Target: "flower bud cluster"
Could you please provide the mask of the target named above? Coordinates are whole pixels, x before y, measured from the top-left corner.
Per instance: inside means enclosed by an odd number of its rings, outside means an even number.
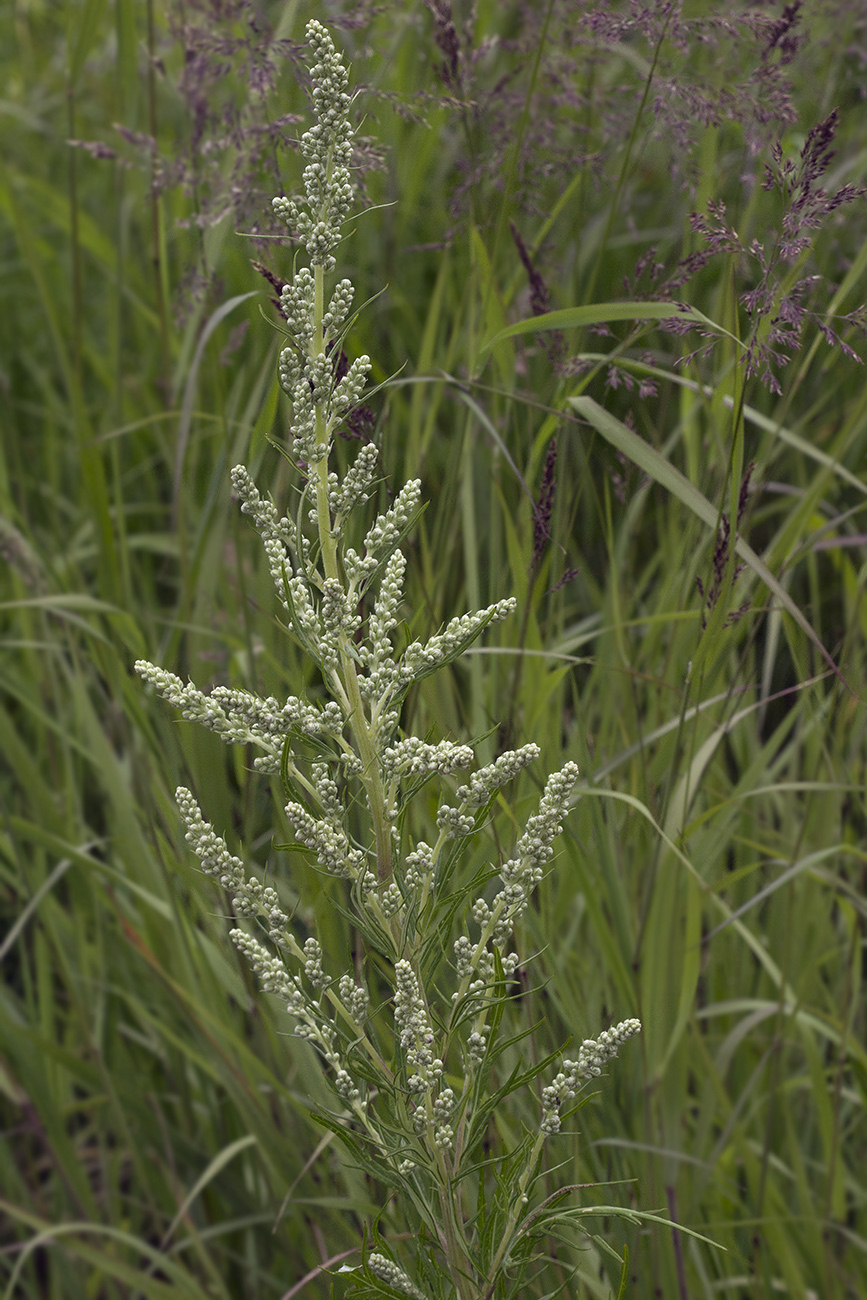
[[[480,931],[480,938],[474,946],[467,935],[460,935],[454,944],[455,966],[461,986],[452,996],[456,1003],[464,994],[484,994],[496,977],[495,949],[499,954],[503,973],[509,978],[517,968],[517,954],[503,952],[517,920],[526,908],[532,891],[542,878],[542,864],[551,858],[553,841],[562,829],[561,821],[567,809],[569,796],[578,774],[577,766],[570,762],[548,779],[537,814],[529,820],[526,831],[518,840],[515,857],[499,869],[504,886],[490,904],[483,896],[475,899],[471,914]],[[496,762],[476,775],[482,779],[473,787],[473,780],[459,791],[466,802],[482,802],[493,776],[517,770],[536,755],[525,752],[534,746],[502,757],[509,760],[498,767]],[[448,833],[464,814],[446,806],[438,811],[438,823]],[[470,1053],[471,1060],[477,1060],[479,1044],[475,1041]],[[473,1028],[474,1035],[480,1029],[477,1023]]]
[[[325,987],[328,981],[324,973],[322,965],[322,951],[319,943],[314,937],[310,937],[305,941],[304,948],[305,961],[304,971],[307,978],[314,987],[320,989]]]
[[[192,683],[184,684],[179,677],[144,660],[137,660],[134,666],[137,673],[186,718],[200,723],[231,744],[253,744],[279,755],[285,737],[293,730],[310,736],[339,735],[345,721],[338,704],[331,700],[321,709],[291,695],[282,706],[273,696],[263,699],[249,692],[222,686],[214,687],[209,694],[199,691]]]
[[[385,513],[377,517],[364,539],[365,554],[362,559],[353,548],[347,548],[344,559],[345,571],[352,587],[362,584],[370,578],[379,566],[381,556],[397,545],[419,507],[421,491],[420,480],[411,480],[404,485],[391,508]]]
[[[642,1025],[638,1019],[627,1019],[601,1034],[597,1040],[584,1040],[579,1051],[578,1062],[564,1061],[564,1068],[584,1078],[598,1077],[601,1073],[601,1068],[607,1061],[615,1056],[619,1047],[640,1031]]]
[[[401,686],[407,685],[433,672],[442,665],[460,656],[490,622],[503,620],[515,611],[518,602],[513,598],[507,598],[480,611],[469,613],[453,618],[442,632],[431,637],[426,643],[412,642],[404,652],[399,665],[397,680]]]
[[[352,130],[348,117],[351,100],[348,90],[348,74],[326,28],[314,19],[307,24],[306,33],[317,60],[311,71],[316,124],[301,137],[301,151],[309,161],[303,175],[308,212],[303,212],[296,201],[279,198],[273,201],[274,212],[305,242],[312,264],[331,270],[336,262],[330,252],[340,239],[340,227],[352,206],[353,188],[349,166],[352,156]]]
[[[416,1287],[403,1269],[380,1253],[372,1252],[368,1257],[367,1262],[371,1272],[378,1278],[394,1289],[402,1292],[414,1300],[425,1300],[423,1293]]]
[[[259,978],[264,992],[277,993],[288,1005],[296,1003],[298,996],[298,988],[280,956],[275,955],[259,941],[245,931],[235,927],[230,932],[230,937],[249,963]]]
[[[403,592],[403,581],[406,562],[403,553],[396,549],[387,562],[373,611],[369,619],[367,644],[358,648],[359,660],[368,669],[361,690],[367,698],[375,701],[388,698],[397,673],[390,633],[397,623],[397,615]]]
[[[287,1012],[296,1019],[295,1033],[299,1037],[311,1042],[336,1071],[342,1068],[333,1025],[313,997],[306,992],[302,976],[289,974],[279,957],[275,958],[259,940],[240,929],[232,929],[230,936],[262,982],[264,990],[276,993],[285,999]],[[305,964],[317,978],[321,973],[321,963],[316,962],[316,953],[311,951]],[[320,987],[325,981],[324,976],[318,980]],[[305,943],[305,956],[309,950]]]
[[[448,839],[452,839],[472,834],[475,829],[475,820],[473,816],[462,813],[459,809],[446,805],[441,805],[437,812],[436,818],[438,830]]]
[[[398,915],[403,907],[404,899],[402,892],[396,881],[392,880],[387,886],[381,887],[376,891],[383,916],[387,919]]]
[[[286,517],[280,517],[273,503],[262,498],[244,465],[237,465],[231,470],[230,477],[235,496],[240,499],[242,512],[248,515],[262,538],[267,541],[276,540],[290,551],[296,549],[297,537],[294,521]]]
[[[206,821],[188,789],[176,792],[187,838],[205,871],[231,890],[237,915],[258,920],[271,947],[239,927],[230,934],[268,992],[277,993],[296,1022],[296,1033],[313,1044],[330,1067],[341,1122],[356,1124],[391,1167],[421,1183],[436,1167],[443,1176],[459,1166],[466,1111],[478,1103],[470,1084],[492,1047],[500,1018],[492,1013],[519,961],[505,946],[553,854],[578,771],[572,762],[548,779],[539,806],[500,873],[503,888],[490,901],[480,896],[470,906],[474,940],[465,932],[453,944],[459,987],[440,1043],[420,975],[431,951],[436,959],[463,900],[449,882],[460,854],[447,843],[475,833],[494,794],[540,756],[534,743],[502,755],[468,777],[436,812],[437,839],[433,848],[422,839],[400,859],[412,821],[404,817],[404,798],[428,778],[470,768],[473,749],[449,740],[397,739],[402,699],[411,685],[462,655],[487,626],[515,612],[513,597],[455,618],[426,642],[413,641],[400,653],[391,641],[401,616],[406,562],[399,546],[420,510],[421,483],[413,478],[366,531],[358,552],[347,546],[347,520],[372,492],[379,458],[374,445],[363,445],[343,477],[328,468],[334,427],[361,398],[371,366],[366,355],[346,366],[341,349],[353,302],[352,284],[344,278],[334,289],[326,311],[324,284],[352,197],[350,99],[345,69],[326,29],[314,19],[306,28],[316,59],[312,72],[316,125],[302,136],[305,200],[275,199],[274,208],[306,244],[310,261],[281,292],[281,308],[292,339],[279,358],[279,380],[293,402],[293,450],[306,464],[296,521],[261,496],[243,465],[232,470],[233,489],[262,539],[274,586],[295,636],[318,671],[329,701],[314,705],[292,695],[283,702],[224,685],[206,692],[143,660],[135,668],[168,702],[230,743],[256,745],[258,769],[284,778],[295,790],[284,810],[298,841],[323,871],[351,882],[350,898],[363,936],[388,960],[371,964],[379,984],[394,961],[394,1024],[390,1044],[380,1021],[369,1026],[369,994],[350,973],[330,976],[318,938],[296,939],[274,889],[253,878]],[[639,1027],[639,1021],[627,1021],[589,1041],[543,1093],[542,1135],[559,1130],[559,1109]],[[375,1251],[367,1257],[371,1272],[393,1288],[424,1300],[406,1272]],[[443,1085],[446,1053],[458,1051],[455,1029],[460,1026],[467,1079],[455,1091]],[[388,1094],[386,1128],[378,1128],[373,1099]],[[395,1084],[410,1096],[394,1098]]]
[[[293,571],[290,559],[285,545],[281,539],[275,536],[263,537],[263,547],[268,561],[269,569],[277,596],[284,608],[292,615],[293,611],[290,601],[290,584]]]
[[[334,1071],[334,1086],[339,1096],[360,1115],[367,1111],[367,1100],[362,1097],[343,1061],[338,1037],[329,1007],[322,1006],[319,996],[332,983],[323,971],[321,949],[315,937],[308,938],[300,952],[293,943],[297,956],[303,957],[303,974],[290,975],[281,956],[272,954],[259,940],[236,927],[229,935],[259,977],[264,991],[274,993],[284,999],[287,1011],[296,1019],[295,1035],[313,1043]],[[339,998],[346,1012],[361,1031],[368,1012],[369,1000],[366,990],[356,984],[352,977],[344,974],[338,982]],[[312,987],[316,996],[311,996],[305,989],[305,979]]]
[[[443,1062],[435,1056],[435,1039],[417,977],[409,960],[401,959],[395,964],[395,978],[396,982],[394,1018],[408,1073],[407,1086],[412,1093],[424,1093],[430,1091],[442,1074]]]
[[[418,509],[421,496],[421,482],[417,478],[407,482],[400,491],[391,509],[377,518],[364,539],[365,553],[367,557],[377,557],[397,544],[403,532]]]
[[[359,403],[365,388],[371,365],[370,357],[363,353],[351,363],[346,373],[334,389],[331,402],[331,418],[335,419],[344,415]]]
[[[446,774],[468,766],[473,762],[473,751],[468,745],[461,745],[445,740],[433,745],[412,737],[385,750],[382,755],[382,768],[391,781],[406,777],[437,773]]]
[[[559,1131],[561,1124],[559,1111],[562,1105],[574,1099],[581,1086],[581,1081],[599,1076],[604,1063],[615,1056],[619,1047],[641,1030],[641,1021],[633,1018],[623,1021],[601,1034],[597,1040],[584,1040],[579,1051],[578,1061],[563,1060],[564,1069],[556,1076],[551,1085],[544,1088],[542,1096],[543,1114],[541,1129],[544,1134],[551,1135]]]
[[[498,948],[507,942],[516,921],[526,908],[532,891],[543,879],[543,867],[553,855],[553,840],[562,832],[562,820],[569,808],[569,797],[579,774],[576,763],[569,762],[558,772],[549,777],[540,804],[538,813],[529,819],[525,833],[519,838],[514,857],[499,869],[505,888],[493,899],[491,939]]]
[[[340,998],[353,1020],[360,1026],[366,1019],[369,1007],[369,997],[366,989],[356,983],[350,975],[344,975],[339,978],[338,987]]]
[[[341,642],[343,638],[352,639],[360,626],[361,619],[349,597],[343,590],[338,578],[327,578],[323,581],[320,608],[321,631],[320,638],[320,650],[322,666],[335,672],[339,665]]]
[[[323,274],[334,269],[333,249],[341,239],[341,227],[351,207],[354,187],[350,171],[353,130],[348,116],[351,103],[346,70],[325,26],[312,19],[305,30],[316,57],[311,73],[315,123],[300,139],[300,148],[308,163],[303,172],[305,199],[298,200],[280,197],[273,199],[273,210],[306,245],[311,265],[299,269],[291,282],[282,288],[280,304],[292,341],[280,352],[279,381],[293,403],[293,452],[311,469],[327,461],[334,426],[361,400],[371,366],[368,356],[358,357],[338,381],[335,371],[340,352],[340,340],[351,310],[354,286],[345,278],[334,287],[327,309],[323,310]]]
[[[454,1140],[454,1131],[448,1121],[455,1107],[456,1101],[455,1094],[451,1088],[443,1088],[433,1104],[434,1142],[439,1150],[448,1150],[452,1147]]]
[[[406,889],[409,894],[415,894],[421,891],[426,881],[429,881],[433,874],[435,864],[432,848],[423,841],[419,841],[414,850],[407,854],[404,864],[404,878]]]
[[[525,832],[518,841],[514,858],[502,866],[500,873],[506,884],[517,883],[529,889],[539,884],[543,875],[543,867],[553,855],[553,841],[562,831],[561,823],[569,808],[569,797],[579,774],[576,763],[570,762],[548,779],[538,813],[529,819]]]
[[[351,1105],[360,1101],[360,1094],[358,1088],[353,1084],[351,1076],[345,1069],[341,1067],[336,1071],[334,1083],[336,1090],[341,1097]]]
[[[340,524],[358,504],[365,500],[374,479],[379,454],[375,443],[368,443],[361,447],[353,463],[344,476],[342,483],[338,484],[337,475],[333,475],[329,503],[336,525]]]
[[[313,603],[307,579],[299,573],[287,579],[283,585],[283,594],[284,604],[291,617],[294,628],[309,651],[318,658],[322,655],[324,628]],[[275,582],[279,594],[280,589],[279,584]]]
[[[313,468],[328,457],[329,446],[327,442],[323,443],[317,442],[317,404],[314,400],[316,382],[322,383],[321,365],[315,358],[305,357],[301,376],[288,391],[293,405],[293,438],[292,449],[297,458]]]
[[[466,1053],[469,1066],[477,1068],[484,1063],[490,1031],[490,1026],[482,1025],[468,1036],[466,1044]]]
[[[474,948],[467,935],[461,935],[454,941],[455,967],[458,978],[462,980],[472,974],[474,967]]]
[[[315,819],[297,802],[288,802],[285,811],[301,843],[314,853],[321,867],[330,874],[354,880],[361,874],[364,868],[364,853],[350,846],[348,839],[340,823],[331,818]]]
[[[264,886],[256,877],[249,877],[240,859],[230,853],[224,839],[213,831],[211,824],[205,822],[198,804],[188,789],[179,786],[175,796],[177,804],[187,828],[186,838],[199,860],[204,872],[218,880],[223,887],[234,892],[232,906],[239,915],[260,916],[266,921],[272,938],[278,936],[288,922],[287,914],[280,908],[277,893],[269,886]]]
[[[515,751],[507,751],[493,762],[472,775],[468,785],[460,786],[455,795],[461,803],[476,806],[485,803],[496,789],[512,780],[522,770],[538,758],[541,751],[536,744],[530,743]]]
[[[313,337],[313,324],[315,289],[315,279],[311,268],[302,266],[296,273],[294,279],[283,287],[280,300],[281,309],[296,347],[284,350],[279,361],[279,370],[281,382],[286,390],[300,378],[300,367],[296,370],[291,369],[296,355],[295,349],[302,351],[309,345]]]

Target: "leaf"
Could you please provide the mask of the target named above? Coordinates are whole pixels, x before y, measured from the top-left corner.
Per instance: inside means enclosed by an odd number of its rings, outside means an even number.
[[[218,1173],[237,1155],[251,1146],[258,1145],[258,1140],[254,1134],[247,1134],[220,1150],[212,1160],[185,1197],[174,1218],[164,1234],[161,1243],[161,1248],[165,1249],[193,1202]]]
[[[106,1277],[115,1279],[130,1291],[134,1290],[150,1300],[207,1300],[208,1294],[190,1274],[167,1255],[133,1234],[110,1226],[86,1221],[58,1223],[49,1223],[9,1202],[0,1201],[0,1207],[9,1218],[36,1230],[36,1235],[30,1238],[20,1253],[4,1294],[4,1300],[14,1300],[18,1280],[30,1255],[41,1247],[58,1247],[62,1238],[66,1250]],[[127,1247],[132,1258],[131,1263],[123,1263],[110,1250],[88,1244],[84,1238],[89,1237],[103,1237],[108,1242]],[[142,1255],[169,1278],[168,1282],[148,1277],[140,1263]]]
[[[478,355],[479,369],[495,346],[509,338],[551,330],[578,328],[616,321],[657,321],[675,318],[691,322],[730,338],[734,336],[696,309],[681,304],[633,301],[600,303],[568,308],[546,313],[516,322],[499,331],[482,346]]]
[[[100,34],[99,30],[105,4],[105,0],[88,0],[83,4],[67,5],[67,12],[69,23],[68,33],[69,73],[70,86],[74,87],[80,75],[90,51]],[[77,32],[73,26],[72,16],[77,13],[78,20]]]
[[[180,502],[184,463],[193,416],[193,403],[198,381],[199,371],[206,347],[212,335],[220,324],[235,308],[258,294],[258,289],[232,297],[222,304],[209,318],[200,336],[186,380],[177,435],[172,514],[173,522],[176,521]]]
[[[681,502],[715,533],[719,523],[719,511],[676,467],[623,423],[588,396],[569,398],[570,405],[610,443]],[[734,543],[736,553],[764,583],[814,645],[839,679],[849,688],[835,662],[800,609],[762,560],[743,538],[736,536]]]

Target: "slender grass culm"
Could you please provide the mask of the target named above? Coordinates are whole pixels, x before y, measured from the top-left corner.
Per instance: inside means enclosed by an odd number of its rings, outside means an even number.
[[[165,700],[227,741],[257,749],[254,767],[274,782],[297,840],[319,871],[345,882],[347,907],[363,956],[346,951],[344,971],[331,969],[336,956],[281,905],[280,882],[264,885],[211,829],[187,788],[176,792],[188,839],[205,872],[231,891],[233,912],[252,926],[230,931],[267,991],[280,996],[294,1020],[296,1034],[316,1047],[333,1093],[333,1105],[314,1113],[349,1149],[351,1160],[392,1193],[407,1230],[387,1237],[373,1224],[357,1263],[343,1264],[356,1296],[458,1297],[462,1300],[554,1293],[567,1286],[578,1263],[551,1260],[549,1243],[579,1229],[587,1211],[568,1202],[576,1187],[540,1193],[543,1150],[577,1106],[579,1091],[641,1026],[629,1018],[582,1045],[558,1070],[554,1057],[524,1060],[521,1048],[533,1027],[515,1027],[513,932],[550,862],[578,773],[571,761],[547,779],[537,807],[505,862],[468,869],[464,854],[541,751],[532,743],[506,753],[457,782],[474,761],[471,745],[402,734],[400,709],[410,687],[460,657],[489,625],[514,613],[514,599],[454,618],[426,643],[405,635],[401,607],[406,560],[401,548],[420,513],[420,481],[409,481],[365,531],[362,519],[378,478],[378,450],[363,442],[342,477],[333,467],[332,441],[361,398],[371,367],[366,355],[346,366],[342,347],[354,318],[349,279],[325,289],[353,198],[351,102],[346,70],[324,26],[309,22],[315,124],[303,137],[305,200],[276,199],[273,207],[310,256],[281,291],[281,309],[291,338],[280,355],[280,381],[294,408],[292,457],[301,479],[295,512],[283,516],[240,465],[231,472],[234,490],[262,539],[287,630],[315,666],[315,688],[282,701],[223,686],[204,692],[146,661],[135,667]],[[508,1119],[510,1100],[537,1080],[541,1092],[531,1130],[526,1103]],[[432,797],[429,779],[441,778],[440,795]]]

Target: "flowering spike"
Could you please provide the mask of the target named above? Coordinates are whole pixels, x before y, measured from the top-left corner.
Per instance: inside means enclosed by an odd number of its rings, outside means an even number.
[[[274,209],[305,244],[309,263],[279,287],[280,307],[291,337],[278,360],[280,382],[292,405],[292,447],[305,477],[294,519],[258,490],[244,466],[232,469],[232,489],[261,538],[285,628],[313,665],[316,696],[262,697],[235,684],[215,684],[206,692],[143,660],[135,669],[169,703],[228,742],[259,750],[253,766],[286,787],[279,804],[296,838],[274,850],[301,849],[330,880],[324,886],[353,922],[358,963],[341,972],[332,930],[299,938],[281,897],[281,871],[265,886],[206,821],[188,789],[176,791],[188,841],[205,871],[229,891],[239,923],[230,935],[266,991],[281,998],[299,1036],[318,1052],[333,1090],[328,1120],[396,1184],[411,1188],[407,1205],[429,1202],[420,1223],[445,1222],[441,1240],[448,1276],[422,1288],[382,1251],[367,1255],[368,1275],[411,1298],[501,1289],[519,1221],[509,1219],[490,1274],[474,1255],[476,1226],[466,1219],[462,1188],[490,1112],[479,1088],[510,996],[505,988],[519,966],[510,939],[553,855],[579,773],[572,762],[548,778],[539,805],[499,872],[503,888],[491,897],[475,880],[459,882],[460,851],[481,828],[498,792],[541,755],[534,743],[506,753],[473,773],[474,749],[454,739],[405,735],[400,729],[400,706],[411,686],[463,654],[488,627],[515,612],[512,597],[455,617],[428,639],[394,644],[404,618],[406,557],[400,547],[420,511],[421,482],[412,478],[373,520],[361,520],[380,462],[374,445],[358,445],[354,461],[341,473],[329,463],[335,435],[361,400],[371,366],[365,354],[351,361],[342,352],[354,289],[346,278],[325,292],[353,195],[351,103],[346,70],[324,25],[309,22],[315,124],[302,136],[304,198],[275,198]],[[559,1107],[638,1027],[630,1020],[585,1043],[545,1093],[542,1127],[517,1176],[525,1198],[544,1137],[559,1128]],[[452,943],[458,987],[450,1001],[430,973]],[[313,916],[291,889],[300,927]],[[424,825],[431,843],[414,834],[414,817]],[[427,782],[447,788],[428,802]],[[453,936],[463,914],[472,930]],[[349,530],[363,540],[357,551],[348,544]]]

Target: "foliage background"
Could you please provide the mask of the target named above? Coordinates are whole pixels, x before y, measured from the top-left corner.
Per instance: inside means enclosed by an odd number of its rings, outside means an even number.
[[[779,7],[711,6],[458,5],[395,3],[357,8],[287,3],[15,0],[9,5],[0,106],[0,518],[2,649],[0,656],[0,907],[4,917],[0,1073],[3,1286],[8,1296],[78,1298],[329,1295],[324,1261],[351,1261],[382,1197],[309,1121],[304,1102],[323,1088],[306,1045],[288,1038],[285,1014],[260,1000],[226,936],[226,900],[190,866],[170,793],[182,779],[196,790],[208,818],[265,863],[274,829],[269,793],[240,752],[169,716],[131,674],[139,656],[196,680],[295,693],[307,670],[270,617],[270,580],[254,537],[229,498],[228,469],[240,459],[283,500],[288,469],[266,441],[288,423],[276,381],[276,319],[251,258],[287,275],[292,251],[267,239],[269,195],[298,185],[293,139],[306,112],[298,42],[308,16],[334,17],[358,86],[366,203],[341,267],[371,304],[352,339],[393,382],[372,403],[389,482],[421,473],[430,505],[413,546],[409,595],[415,631],[515,592],[522,614],[480,652],[409,699],[408,729],[543,745],[542,773],[575,758],[586,783],[523,937],[540,1053],[635,1013],[646,1026],[556,1154],[566,1164],[549,1182],[586,1182],[583,1204],[630,1203],[712,1236],[724,1252],[661,1228],[629,1237],[634,1296],[859,1297],[867,1291],[864,971],[865,855],[865,390],[862,366],[824,341],[815,323],[860,305],[867,262],[862,202],[831,212],[802,271],[818,275],[807,320],[775,392],[760,375],[746,384],[746,422],[734,419],[743,380],[733,344],[628,327],[517,336],[480,359],[480,346],[504,325],[541,309],[649,297],[701,243],[687,216],[722,198],[742,239],[772,246],[784,212],[759,183],[776,138],[796,158],[812,125],[841,110],[828,190],[865,179],[864,16],[860,5],[818,0],[786,18]],[[755,462],[739,528],[840,667],[835,675],[802,628],[671,491],[567,405],[578,394],[594,398],[730,518],[749,461]],[[737,296],[756,282],[746,257],[714,257],[673,292],[737,335],[750,327]],[[282,888],[337,952],[344,942],[327,888],[300,859]],[[608,1296],[606,1241],[620,1242],[623,1226],[598,1218],[581,1244],[575,1295]],[[398,1205],[379,1222],[386,1237],[403,1231]]]

